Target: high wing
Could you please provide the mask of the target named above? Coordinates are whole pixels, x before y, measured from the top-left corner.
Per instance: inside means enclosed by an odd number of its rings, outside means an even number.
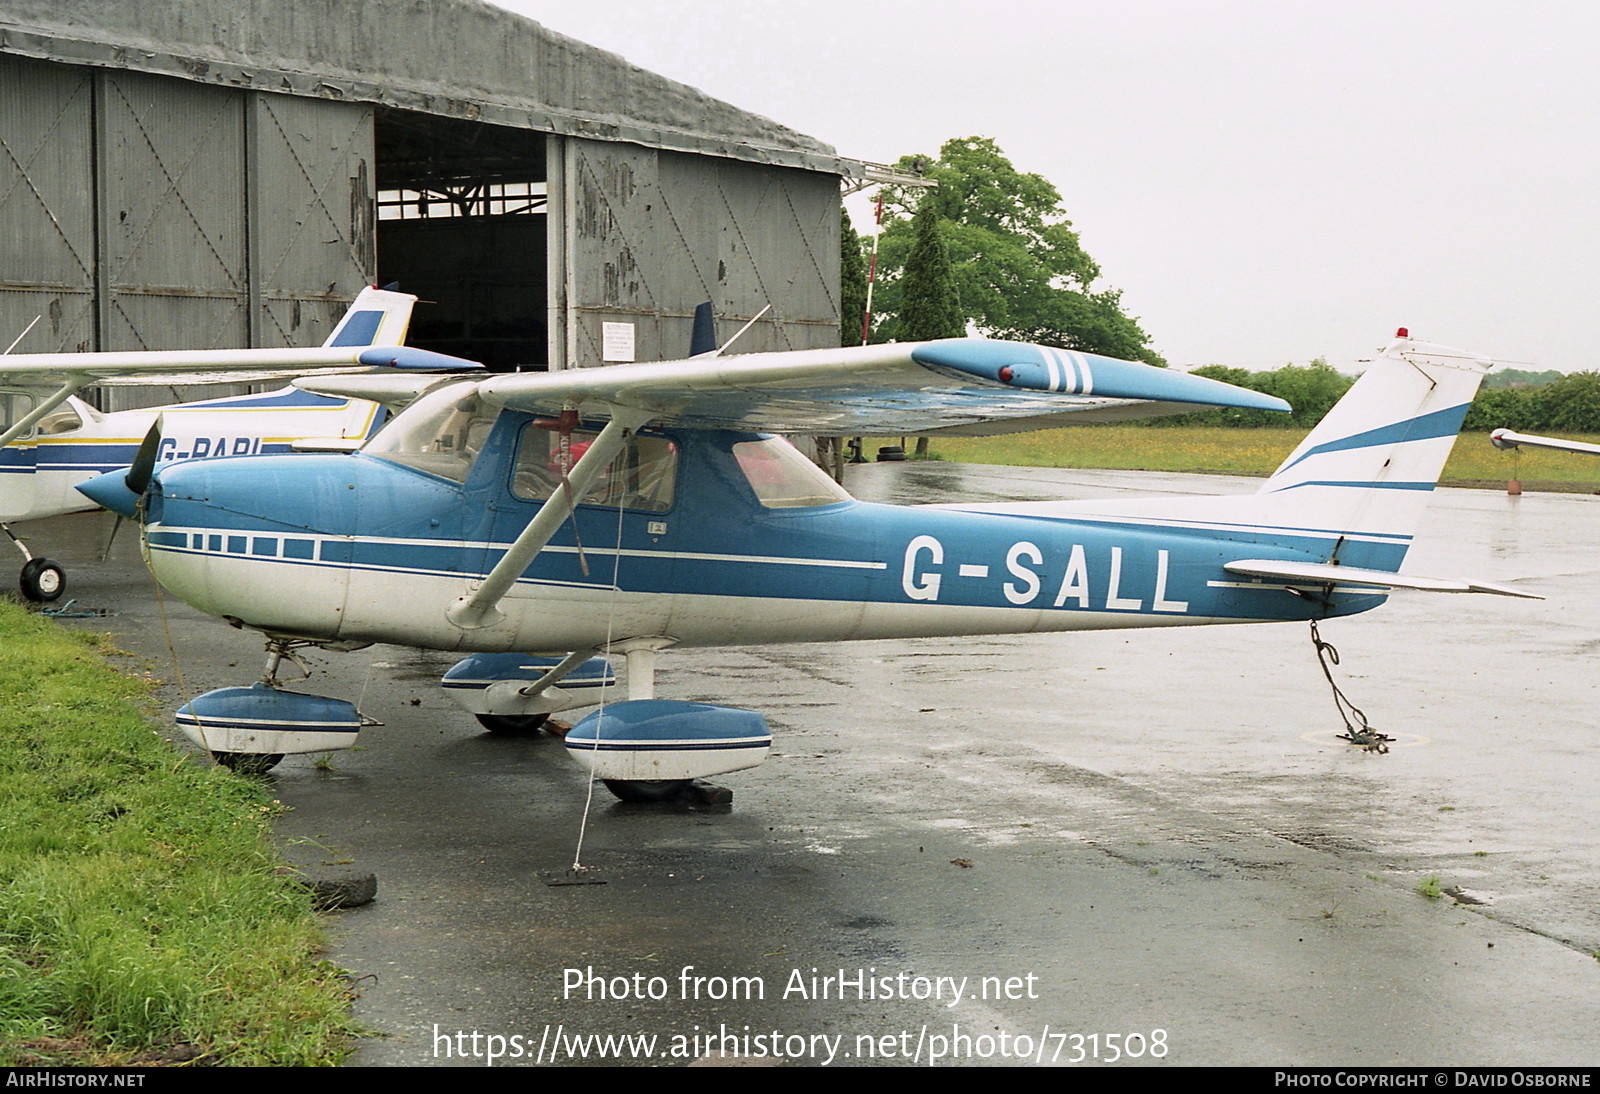
[[[33,410],[0,433],[0,447],[28,433],[31,428],[78,390],[97,381],[162,378],[174,383],[198,378],[244,380],[320,369],[385,367],[412,370],[481,368],[474,362],[402,345],[415,296],[370,287],[362,291],[322,347],[295,348],[23,354],[0,356],[0,386],[15,390],[36,390],[43,396]],[[379,344],[379,338],[394,339],[393,344]]]
[[[659,424],[695,428],[802,433],[821,436],[895,435],[942,431],[990,433],[1184,412],[1203,405],[1288,411],[1283,400],[1218,381],[1139,363],[1023,343],[978,339],[953,340],[765,353],[495,376],[480,384],[479,393],[488,404],[541,414],[576,409],[582,416],[604,420],[623,410],[640,413]]]

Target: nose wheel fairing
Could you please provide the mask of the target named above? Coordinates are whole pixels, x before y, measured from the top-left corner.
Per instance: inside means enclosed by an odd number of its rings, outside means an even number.
[[[364,720],[353,704],[341,700],[284,691],[259,683],[251,686],[215,689],[197,697],[177,710],[176,722],[189,740],[216,756],[266,756],[329,751],[353,747]]]

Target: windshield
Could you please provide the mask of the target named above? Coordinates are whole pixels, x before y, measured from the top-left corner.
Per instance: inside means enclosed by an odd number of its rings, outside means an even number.
[[[451,385],[423,396],[394,419],[363,448],[363,452],[458,482],[464,482],[472,462],[498,416],[498,409],[485,406],[477,393],[477,383],[465,382]]]

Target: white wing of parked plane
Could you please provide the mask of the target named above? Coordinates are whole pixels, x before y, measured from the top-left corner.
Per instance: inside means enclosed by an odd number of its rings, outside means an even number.
[[[477,363],[403,345],[415,296],[368,287],[359,295],[323,346],[307,348],[240,349],[18,354],[0,356],[0,388],[37,392],[40,398],[32,410],[0,431],[0,447],[28,433],[33,426],[81,388],[100,381],[168,379],[175,383],[201,374],[209,379],[241,380],[323,369],[388,367],[413,370],[477,368]]]
[[[292,382],[295,387],[316,394],[339,398],[353,398],[379,403],[395,413],[435,387],[444,383],[459,382],[460,376],[442,377],[430,374],[406,373],[402,374],[352,374],[322,375],[297,378]]]

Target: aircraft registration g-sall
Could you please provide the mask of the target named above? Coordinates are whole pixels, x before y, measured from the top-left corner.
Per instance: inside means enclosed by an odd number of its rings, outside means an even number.
[[[757,712],[654,698],[655,655],[673,646],[712,646],[1323,619],[1373,609],[1396,587],[1524,595],[1507,588],[1397,573],[1488,360],[1399,337],[1254,496],[953,506],[890,506],[856,501],[774,432],[844,435],[1008,431],[1217,405],[1286,408],[1268,396],[1149,366],[1022,344],[971,339],[736,356],[446,381],[427,391],[356,455],[195,461],[108,475],[84,489],[110,507],[142,512],[152,569],[166,587],[199,609],[266,634],[270,663],[261,683],[200,695],[178,713],[192,739],[234,766],[268,767],[284,753],[350,745],[363,721],[351,703],[281,690],[275,672],[300,644],[335,648],[384,643],[467,652],[442,684],[492,731],[531,730],[553,712],[600,702],[565,738],[568,751],[625,800],[667,797],[690,780],[760,764],[772,738]],[[362,395],[378,380],[299,381],[319,390]],[[626,699],[604,656],[626,657]]]
[[[81,482],[130,463],[155,424],[161,423],[158,459],[171,460],[288,452],[296,441],[316,437],[318,445],[356,446],[384,422],[384,408],[374,401],[321,396],[291,387],[273,392],[102,414],[73,394],[90,383],[243,381],[330,369],[390,367],[430,370],[480,368],[476,363],[403,346],[416,296],[368,287],[359,295],[321,348],[27,354],[0,356],[0,527],[24,555],[20,589],[29,601],[51,601],[66,589],[63,569],[49,559],[35,558],[8,525],[94,508],[94,503],[74,488]]]

